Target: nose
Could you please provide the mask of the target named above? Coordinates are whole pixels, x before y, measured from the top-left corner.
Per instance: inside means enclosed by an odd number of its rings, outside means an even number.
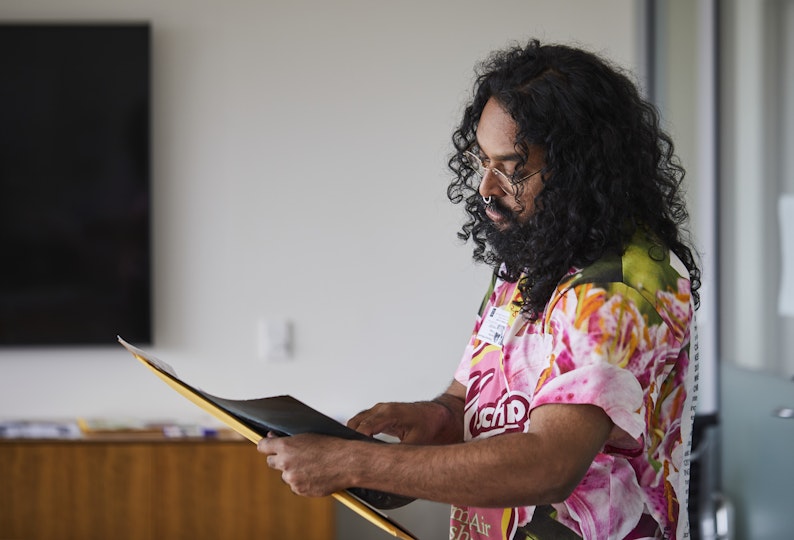
[[[484,198],[491,197],[491,196],[500,197],[505,195],[504,190],[500,187],[500,183],[496,174],[490,169],[486,169],[483,176],[478,189],[480,195]]]

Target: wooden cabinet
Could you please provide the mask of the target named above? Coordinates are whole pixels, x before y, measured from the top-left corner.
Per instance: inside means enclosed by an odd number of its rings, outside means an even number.
[[[295,496],[282,482],[278,473],[269,469],[263,456],[248,441],[200,440],[80,440],[68,441],[0,440],[0,540],[179,540],[243,540],[247,539],[312,540],[330,540],[334,538],[334,503],[332,498],[313,499]]]

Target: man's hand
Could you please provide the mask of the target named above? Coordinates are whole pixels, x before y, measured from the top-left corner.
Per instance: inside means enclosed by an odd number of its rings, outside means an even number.
[[[445,441],[439,439],[439,426],[445,423],[449,413],[444,407],[437,403],[430,401],[410,403],[380,403],[356,415],[348,421],[347,426],[369,436],[384,434],[398,438],[401,442],[411,444],[439,444]]]
[[[369,436],[382,433],[398,438],[402,443],[413,444],[451,444],[463,441],[463,398],[465,390],[460,383],[454,382],[447,391],[431,401],[408,403],[380,403],[356,415],[348,421],[347,426]]]
[[[349,441],[340,438],[311,434],[301,434],[287,437],[278,437],[270,435],[258,443],[257,450],[267,456],[267,463],[270,468],[282,471],[282,479],[297,495],[321,497],[351,487],[352,483],[348,476],[354,465],[353,453],[348,450]]]
[[[258,451],[266,455],[268,466],[282,472],[282,478],[296,494],[308,496],[326,496],[338,491],[352,487],[361,487],[358,483],[362,475],[387,467],[387,462],[377,456],[377,451],[393,445],[382,445],[312,434],[303,434],[287,437],[278,437],[269,433],[267,438],[260,440],[257,446]],[[438,444],[462,442],[463,397],[466,389],[454,380],[448,390],[432,401],[413,403],[393,403],[379,404],[357,415],[347,423],[350,427],[370,436],[380,433],[396,436],[404,443],[423,444]],[[365,454],[372,454],[374,450],[376,455],[364,460]],[[387,470],[384,476],[394,474]]]

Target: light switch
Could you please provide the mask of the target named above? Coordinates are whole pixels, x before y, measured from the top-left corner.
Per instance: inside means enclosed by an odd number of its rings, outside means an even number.
[[[293,338],[293,333],[292,324],[287,319],[263,319],[258,320],[257,327],[257,347],[259,359],[271,362],[279,362],[288,361],[292,358]]]

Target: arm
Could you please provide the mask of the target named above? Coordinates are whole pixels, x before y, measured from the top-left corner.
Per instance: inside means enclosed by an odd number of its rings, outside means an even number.
[[[283,471],[282,476],[295,492],[304,495],[321,496],[352,486],[381,490],[424,499],[460,505],[506,507],[553,503],[565,499],[578,484],[609,436],[613,423],[602,409],[588,405],[544,405],[532,411],[529,433],[512,433],[465,443],[431,446],[375,444],[310,435],[262,440],[259,451],[267,454],[269,466]]]

